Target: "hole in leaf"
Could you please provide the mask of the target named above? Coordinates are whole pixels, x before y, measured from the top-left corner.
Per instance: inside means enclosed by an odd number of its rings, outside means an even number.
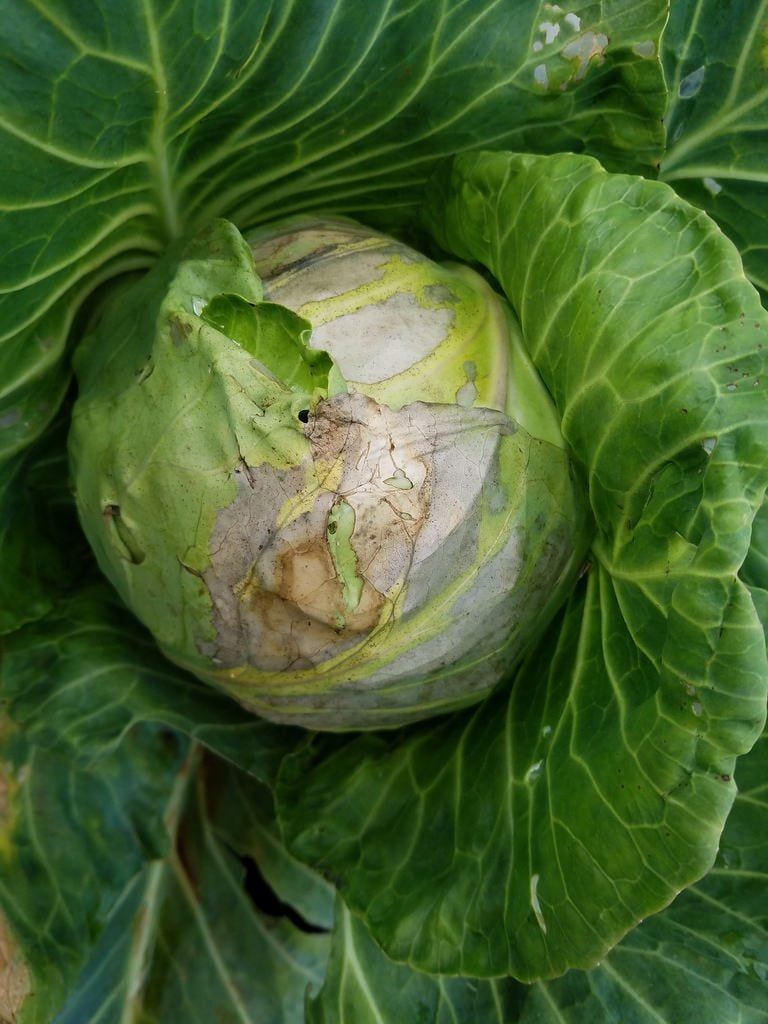
[[[309,934],[324,934],[328,930],[308,922],[295,908],[281,900],[263,876],[257,864],[251,857],[245,856],[238,857],[245,870],[244,888],[257,910],[269,916],[286,918],[298,929]]]

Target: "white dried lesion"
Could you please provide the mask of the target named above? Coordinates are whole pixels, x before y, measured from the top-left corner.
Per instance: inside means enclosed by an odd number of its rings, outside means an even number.
[[[566,59],[576,61],[576,67],[571,81],[578,82],[584,79],[590,64],[594,62],[601,64],[605,58],[605,52],[609,43],[609,39],[604,33],[588,30],[568,42],[563,48],[561,52]]]
[[[535,918],[540,929],[545,936],[547,932],[547,926],[541,906],[538,894],[538,887],[540,879],[540,875],[537,872],[530,877],[530,902]]]
[[[217,641],[205,651],[224,667],[249,665],[266,672],[315,667],[360,643],[395,616],[395,603],[407,611],[417,610],[405,597],[411,584],[417,603],[428,601],[443,573],[434,571],[447,538],[459,528],[466,534],[480,529],[476,498],[491,473],[499,437],[515,430],[508,418],[498,411],[414,403],[396,411],[361,394],[343,394],[319,402],[305,427],[306,463],[281,470],[263,463],[239,474],[236,499],[220,513],[210,542],[211,566],[203,575],[212,599]],[[336,533],[343,512],[345,533],[342,545]],[[298,501],[295,496],[307,488],[308,480],[313,482],[306,500]]]

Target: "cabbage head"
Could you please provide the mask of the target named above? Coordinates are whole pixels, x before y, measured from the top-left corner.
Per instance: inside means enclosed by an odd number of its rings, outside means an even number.
[[[177,244],[141,283],[117,296],[79,352],[80,389],[71,439],[79,514],[100,566],[171,659],[234,695],[246,707],[273,720],[331,730],[393,726],[477,701],[511,671],[557,610],[580,568],[588,536],[585,503],[548,394],[523,348],[518,323],[509,306],[477,272],[460,264],[438,264],[398,241],[342,217],[281,220],[244,237],[224,220]]]

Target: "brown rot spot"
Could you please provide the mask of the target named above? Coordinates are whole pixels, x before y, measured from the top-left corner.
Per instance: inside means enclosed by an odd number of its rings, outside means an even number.
[[[169,329],[172,342],[177,347],[183,345],[187,340],[192,329],[190,324],[181,320],[177,316],[172,316],[169,320]]]
[[[342,582],[339,578],[325,539],[321,537],[299,549],[289,548],[284,551],[279,560],[279,598],[303,614],[310,615],[315,623],[322,623],[340,634],[358,634],[370,631],[376,624],[384,598],[369,583],[364,582],[361,598],[356,607],[350,610],[345,602]]]

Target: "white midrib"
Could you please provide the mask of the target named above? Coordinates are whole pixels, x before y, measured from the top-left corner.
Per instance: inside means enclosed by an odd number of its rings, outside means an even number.
[[[345,963],[349,964],[356,980],[359,990],[364,997],[371,1011],[371,1024],[386,1024],[378,1008],[377,1001],[370,987],[364,970],[358,958],[353,936],[351,914],[345,906],[343,912],[343,922],[345,938],[344,943],[346,952]]]
[[[129,958],[129,966],[126,983],[126,997],[120,1018],[120,1024],[134,1024],[141,1007],[141,996],[146,974],[146,969],[154,937],[154,925],[157,919],[161,899],[162,877],[167,867],[163,861],[156,861],[148,870],[144,898],[142,902],[140,927],[136,928]]]
[[[153,862],[147,871],[144,899],[140,911],[139,923],[135,929],[126,974],[125,1001],[120,1018],[120,1024],[135,1024],[141,1009],[143,990],[164,894],[164,877],[170,869],[166,858]],[[202,755],[202,749],[196,743],[191,748],[184,763],[179,770],[165,809],[164,820],[170,842],[174,843],[190,785],[196,774],[195,770]]]
[[[177,199],[172,186],[171,173],[165,129],[169,110],[167,80],[165,75],[152,0],[143,0],[153,75],[157,91],[157,107],[150,137],[151,166],[154,179],[161,221],[168,239],[175,239],[182,232]]]

